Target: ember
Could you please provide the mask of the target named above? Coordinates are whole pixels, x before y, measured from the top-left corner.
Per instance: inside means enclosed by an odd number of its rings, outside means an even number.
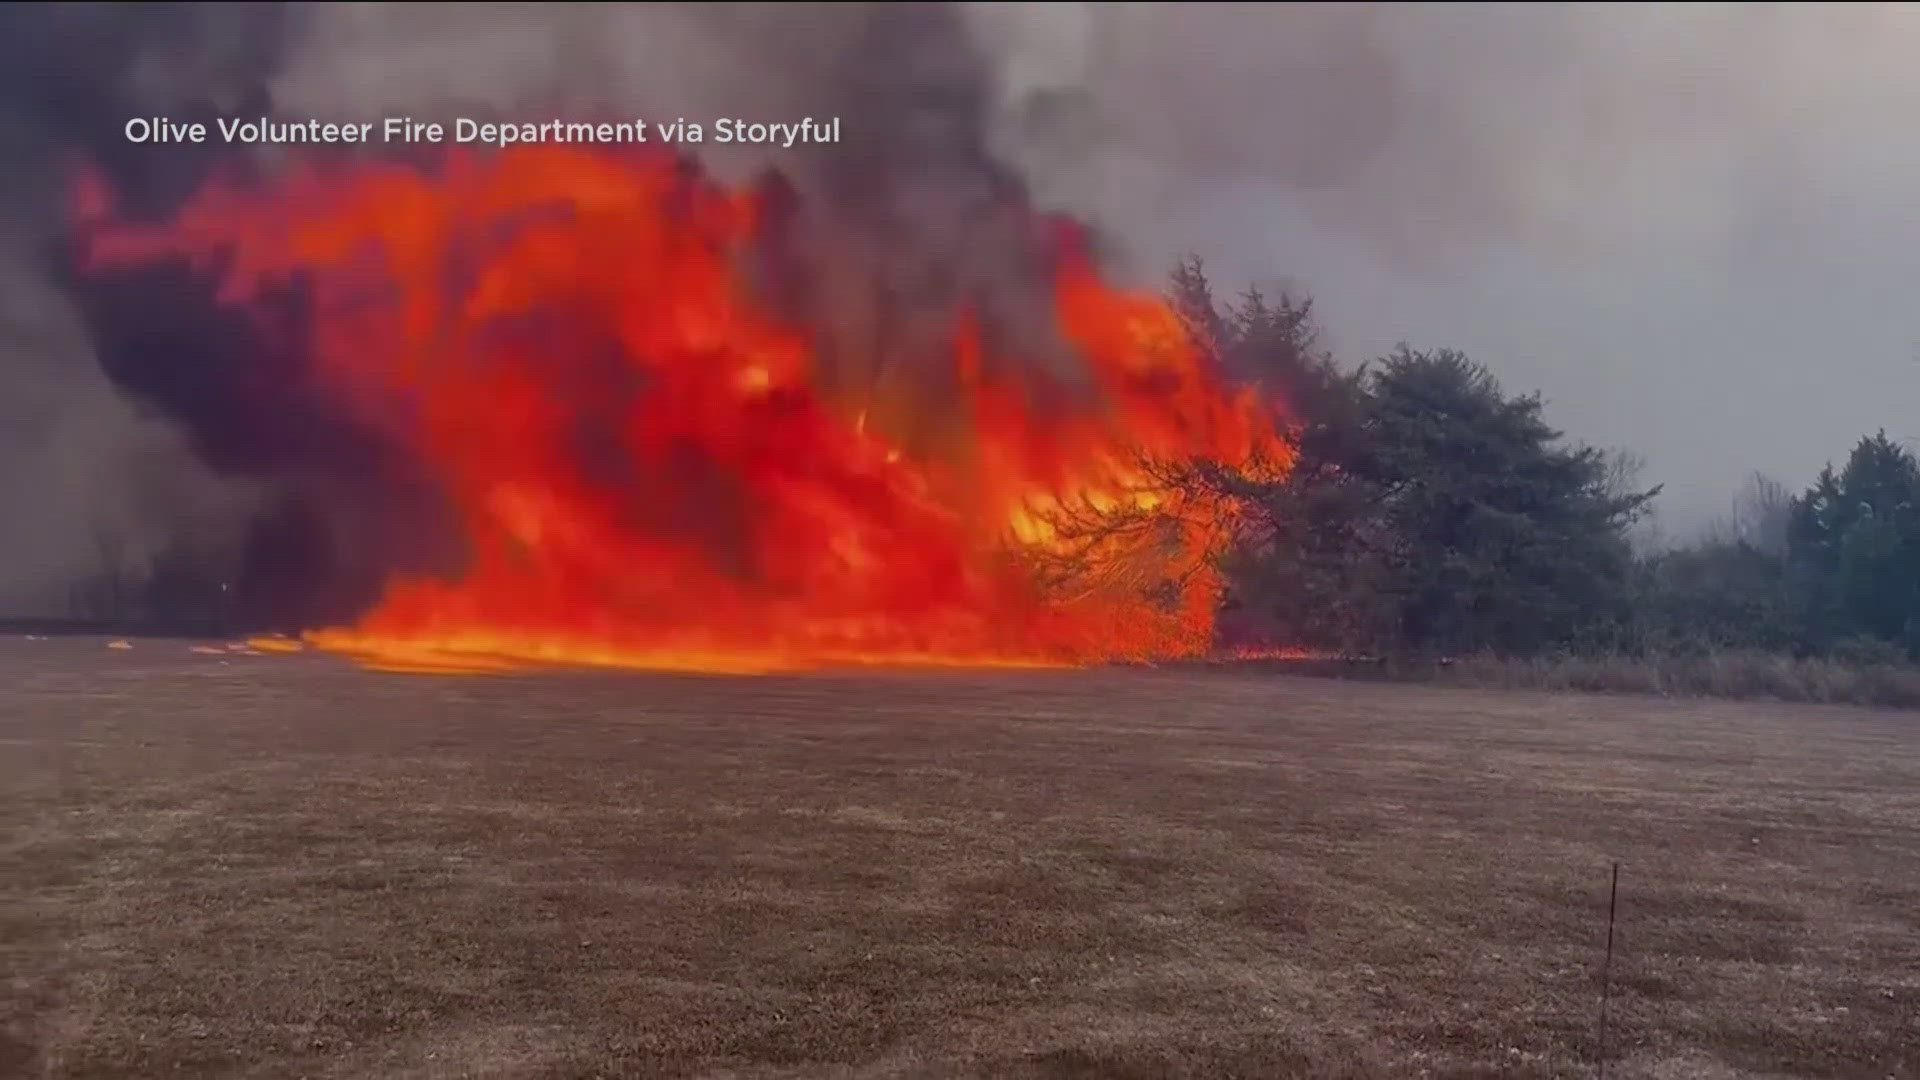
[[[1163,302],[1106,286],[1071,228],[1051,225],[1053,318],[1084,372],[1084,386],[1052,385],[1039,366],[995,354],[975,314],[955,311],[949,344],[916,393],[827,376],[851,366],[755,289],[747,272],[767,225],[755,195],[722,190],[671,159],[543,146],[449,158],[433,171],[382,165],[290,174],[268,188],[209,187],[161,231],[108,225],[100,191],[87,191],[89,255],[96,265],[182,256],[222,272],[223,302],[245,306],[263,289],[302,280],[312,292],[312,363],[367,418],[395,429],[456,507],[466,558],[442,574],[395,575],[379,602],[352,626],[312,629],[308,641],[385,667],[441,669],[561,662],[722,671],[765,671],[845,663],[1055,665],[1193,655],[1208,648],[1220,583],[1211,558],[1232,533],[1234,500],[1193,478],[1215,465],[1275,474],[1292,456],[1252,391],[1230,389]]]

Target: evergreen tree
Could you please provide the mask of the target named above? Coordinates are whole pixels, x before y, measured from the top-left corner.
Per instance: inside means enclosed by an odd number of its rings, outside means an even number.
[[[1299,453],[1293,472],[1275,483],[1215,477],[1263,506],[1260,524],[1230,556],[1226,624],[1277,641],[1363,654],[1496,652],[1515,656],[1563,649],[1671,653],[1733,648],[1860,658],[1904,654],[1920,660],[1920,462],[1884,432],[1861,440],[1840,470],[1828,467],[1799,499],[1765,477],[1751,477],[1726,524],[1700,545],[1634,559],[1627,532],[1659,492],[1636,485],[1630,459],[1570,444],[1545,421],[1539,396],[1509,397],[1485,368],[1458,352],[1401,349],[1367,367],[1343,372],[1320,347],[1310,301],[1249,291],[1232,304],[1218,302],[1200,262],[1190,259],[1175,269],[1170,297],[1193,333],[1238,377],[1260,383],[1286,404],[1284,420]]]
[[[1920,466],[1913,454],[1880,432],[1859,442],[1841,472],[1825,467],[1811,488],[1794,504],[1789,527],[1789,546],[1802,615],[1811,643],[1827,649],[1854,637],[1873,638],[1920,658]]]
[[[1412,650],[1449,652],[1490,650],[1517,655],[1571,645],[1623,611],[1631,555],[1625,530],[1659,490],[1616,492],[1607,456],[1594,448],[1562,446],[1560,433],[1544,422],[1538,396],[1506,397],[1487,369],[1455,351],[1417,352],[1403,347],[1372,370],[1368,385],[1372,450],[1365,465],[1384,497],[1382,507],[1398,546],[1389,576],[1400,607],[1399,644]]]

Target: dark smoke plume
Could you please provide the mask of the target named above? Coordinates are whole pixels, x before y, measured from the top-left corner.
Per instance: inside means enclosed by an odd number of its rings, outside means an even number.
[[[10,5],[0,12],[0,145],[11,176],[0,240],[0,411],[0,502],[0,614],[60,615],[70,606],[69,588],[93,580],[143,578],[165,558],[231,560],[237,529],[251,514],[258,493],[246,484],[223,480],[195,455],[161,403],[115,386],[130,376],[167,389],[170,363],[143,359],[138,351],[99,353],[84,311],[90,288],[71,276],[62,214],[72,167],[85,162],[107,174],[126,194],[130,214],[163,214],[196,184],[213,154],[198,147],[165,154],[139,153],[121,137],[125,119],[137,115],[208,116],[261,101],[284,33],[284,11],[263,5]]]
[[[26,271],[39,266],[62,287],[86,332],[51,358],[10,350],[10,373],[30,363],[51,368],[80,395],[99,395],[102,374],[131,406],[131,425],[164,431],[183,448],[167,467],[172,484],[249,496],[219,499],[211,509],[169,508],[117,521],[98,521],[99,504],[113,498],[113,478],[78,494],[74,512],[103,544],[120,548],[135,540],[144,554],[129,565],[67,568],[141,580],[162,572],[176,577],[172,606],[246,625],[280,625],[343,617],[372,597],[387,566],[404,565],[421,514],[397,508],[430,505],[398,456],[317,391],[305,367],[298,296],[281,297],[276,319],[261,321],[214,304],[212,281],[179,263],[85,272],[74,264],[74,236],[21,231],[14,253]],[[217,168],[244,169],[241,151],[220,143],[144,145],[127,140],[123,126],[135,116],[201,123],[273,112],[271,87],[304,11],[289,6],[253,4],[11,6],[0,18],[13,158],[34,170],[30,210],[48,220],[81,167],[103,180],[122,218],[146,222],[167,218]],[[121,612],[165,621],[181,612]]]
[[[504,5],[467,8],[180,4],[9,9],[4,25],[17,155],[40,165],[29,217],[44,221],[76,164],[98,171],[127,218],[164,219],[215,169],[243,174],[275,167],[272,150],[130,144],[121,129],[134,115],[203,122],[260,115],[333,118],[586,115],[769,119],[840,116],[846,143],[826,149],[701,154],[715,170],[789,192],[791,212],[768,240],[762,282],[771,300],[815,326],[832,376],[860,387],[887,387],[909,415],[937,414],[948,390],[934,382],[962,310],[975,314],[991,356],[1017,358],[1070,389],[1074,372],[1052,330],[1045,223],[1032,211],[1019,178],[990,154],[994,75],[958,6],[889,4],[576,7]],[[251,494],[215,521],[138,521],[162,551],[195,529],[225,538],[202,554],[243,621],[292,626],[347,618],[394,568],[443,565],[457,556],[436,519],[431,490],[379,433],[358,423],[316,383],[305,355],[302,297],[291,291],[245,316],[212,303],[213,281],[181,264],[78,273],[64,260],[72,238],[57,232],[30,238],[25,266],[48,266],[86,329],[61,362],[96,382],[101,374],[140,413],[160,418],[188,449],[172,466],[200,483]],[[625,69],[616,41],[637,42],[641,70]],[[674,51],[686,65],[661,82],[659,61]],[[482,68],[492,81],[460,83]]]
[[[279,529],[342,562],[389,562],[378,510],[356,520],[340,504],[332,461],[386,460],[378,445],[301,387],[297,354],[245,362],[280,374],[276,388],[219,393],[194,417],[185,387],[207,385],[233,358],[194,369],[183,343],[154,358],[126,340],[130,298],[83,300],[57,266],[63,170],[82,157],[113,175],[136,214],[161,214],[225,151],[128,146],[118,130],[128,115],[215,116],[261,109],[284,118],[635,116],[774,120],[841,114],[847,142],[831,149],[702,148],[703,165],[734,184],[778,167],[794,196],[788,261],[767,267],[768,291],[803,310],[827,311],[831,346],[852,370],[909,371],[950,299],[971,292],[1018,354],[1048,359],[1047,321],[1022,316],[1035,263],[1016,192],[1120,230],[1138,283],[1156,284],[1175,256],[1197,249],[1228,286],[1277,273],[1305,274],[1341,355],[1358,359],[1403,340],[1464,347],[1516,386],[1543,388],[1574,435],[1643,449],[1670,490],[1718,513],[1722,495],[1755,466],[1792,480],[1866,429],[1904,430],[1914,332],[1896,295],[1916,271],[1909,202],[1920,176],[1909,116],[1920,97],[1909,54],[1915,11],[1895,5],[1795,6],[1032,4],[517,4],[12,5],[0,11],[0,138],[10,168],[0,245],[0,609],[59,601],[66,582],[103,567],[132,571],[181,543],[217,562],[272,505],[292,506]],[[1852,372],[1807,395],[1808,355],[1848,356]],[[232,413],[256,394],[294,419],[256,432]],[[285,558],[289,593],[320,555]],[[342,538],[319,543],[297,519],[325,521]]]

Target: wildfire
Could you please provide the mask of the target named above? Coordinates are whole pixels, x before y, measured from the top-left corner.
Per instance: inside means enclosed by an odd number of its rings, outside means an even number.
[[[822,377],[835,358],[758,295],[744,270],[764,225],[753,193],[722,190],[670,160],[531,146],[486,156],[452,156],[434,170],[372,165],[291,173],[267,187],[209,186],[162,230],[108,225],[100,191],[82,192],[94,264],[184,256],[221,274],[223,302],[247,306],[263,288],[301,280],[312,294],[311,354],[321,373],[369,418],[395,428],[457,508],[467,558],[445,575],[399,575],[355,626],[311,629],[308,642],[387,668],[438,670],[556,662],[749,673],[847,663],[1056,665],[1194,655],[1208,648],[1220,584],[1211,560],[1233,527],[1233,499],[1187,477],[1200,463],[1278,472],[1292,457],[1254,394],[1228,387],[1162,301],[1106,286],[1069,228],[1052,234],[1054,317],[1092,385],[1051,393],[1031,367],[990,355],[972,316],[958,312],[938,377],[951,394],[908,396]]]

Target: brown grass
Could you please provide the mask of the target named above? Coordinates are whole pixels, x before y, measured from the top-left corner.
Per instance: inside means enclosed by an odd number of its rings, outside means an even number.
[[[1440,681],[1455,685],[1485,688],[1513,688],[1717,697],[1739,700],[1768,699],[1782,701],[1920,709],[1920,666],[1885,663],[1852,663],[1816,658],[1803,659],[1764,653],[1723,652],[1703,656],[1644,659],[1620,657],[1568,657],[1528,660],[1470,657],[1436,670]]]
[[[589,675],[459,679],[377,676],[311,656],[210,657],[176,644],[1,641],[0,659],[0,1077],[971,1077],[1590,1076],[1608,861],[1624,860],[1614,1019],[1617,1077],[1920,1076],[1920,762],[1913,717],[1827,707],[1502,693],[1299,679],[1232,671],[819,676],[754,680]]]

